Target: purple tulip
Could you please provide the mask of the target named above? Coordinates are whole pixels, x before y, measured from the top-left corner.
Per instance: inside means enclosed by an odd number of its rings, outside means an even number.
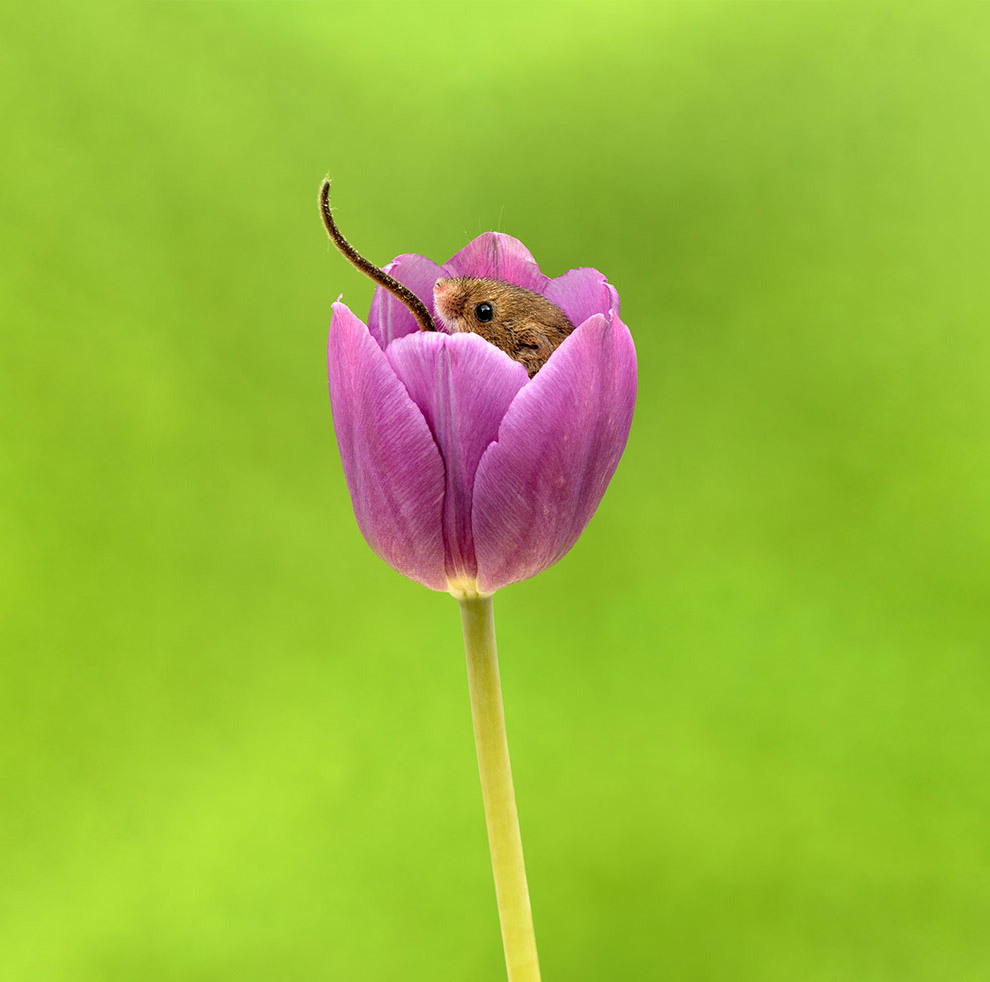
[[[590,268],[574,269],[553,280],[545,276],[521,242],[498,232],[480,235],[442,266],[415,254],[402,255],[384,269],[418,296],[434,315],[433,287],[439,278],[474,277],[494,279],[538,292],[560,307],[576,327],[531,380],[521,364],[477,334],[421,331],[410,311],[387,291],[376,287],[367,326],[340,301],[334,304],[328,344],[329,385],[335,431],[358,524],[370,547],[397,571],[429,588],[463,597],[483,595],[535,575],[558,561],[574,544],[598,506],[627,442],[634,406],[638,372],[630,331],[619,317],[619,296],[603,275]]]

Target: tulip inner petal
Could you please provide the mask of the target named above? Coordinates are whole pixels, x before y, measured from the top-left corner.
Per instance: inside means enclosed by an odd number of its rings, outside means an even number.
[[[546,297],[559,306],[571,320],[576,327],[595,314],[609,315],[610,310],[617,316],[619,312],[619,301],[617,292],[608,283],[606,277],[595,269],[584,267],[570,270],[550,282],[545,291]]]
[[[379,285],[375,290],[368,318],[368,328],[381,348],[387,348],[392,341],[420,330],[415,317],[401,301]],[[433,298],[433,286],[436,280],[444,275],[442,268],[432,260],[416,254],[405,254],[399,256],[383,269],[422,300],[436,323]]]
[[[477,237],[444,264],[447,275],[494,279],[539,292],[544,294],[550,279],[541,272],[534,258],[521,241],[504,233],[488,232]]]

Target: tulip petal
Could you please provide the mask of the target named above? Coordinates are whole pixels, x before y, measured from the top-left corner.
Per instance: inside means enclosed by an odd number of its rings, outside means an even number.
[[[476,238],[444,264],[445,275],[494,279],[538,292],[543,293],[550,281],[540,270],[533,256],[520,241],[504,233],[488,232]]]
[[[383,349],[396,339],[418,331],[420,327],[414,316],[402,302],[382,287],[378,286],[375,290],[368,318],[368,330]],[[412,291],[426,305],[438,328],[443,329],[435,315],[433,296],[433,288],[436,280],[447,275],[437,263],[425,257],[414,254],[403,254],[384,267],[384,271]]]
[[[575,268],[550,281],[544,295],[563,310],[574,325],[579,325],[595,314],[619,313],[619,301],[617,292],[607,281],[605,276],[593,268]]]
[[[487,593],[534,575],[558,561],[576,541],[596,509],[615,470],[629,434],[636,392],[636,359],[632,339],[626,326],[617,318],[598,314],[585,321],[562,343],[539,373],[517,394],[499,429],[497,441],[486,450],[478,467],[474,485],[473,526],[479,589]]]
[[[386,351],[387,359],[425,418],[446,465],[446,487],[443,510],[443,532],[447,577],[451,582],[473,581],[477,572],[471,521],[471,505],[476,469],[485,450],[494,439],[504,416],[517,393],[529,380],[523,366],[473,332],[451,335],[419,333],[396,340]]]
[[[358,525],[372,550],[400,573],[432,589],[446,590],[442,528],[444,465],[427,423],[366,327],[343,303],[334,303],[328,346],[328,373],[334,428]]]

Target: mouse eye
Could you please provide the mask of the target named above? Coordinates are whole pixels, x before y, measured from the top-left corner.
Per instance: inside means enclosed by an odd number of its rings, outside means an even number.
[[[486,302],[484,302],[477,305],[475,309],[475,315],[477,320],[481,322],[490,322],[494,316],[494,310],[491,304]]]

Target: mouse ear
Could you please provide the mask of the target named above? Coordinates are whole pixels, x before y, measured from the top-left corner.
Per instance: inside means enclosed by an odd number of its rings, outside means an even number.
[[[528,249],[517,239],[504,233],[488,232],[476,238],[444,264],[447,275],[477,278],[494,279],[540,293],[544,292],[550,281],[540,270],[538,265]]]
[[[555,349],[555,345],[551,343],[545,333],[534,327],[525,327],[513,333],[518,353],[515,358],[525,367],[530,378],[533,378],[546,362]]]

